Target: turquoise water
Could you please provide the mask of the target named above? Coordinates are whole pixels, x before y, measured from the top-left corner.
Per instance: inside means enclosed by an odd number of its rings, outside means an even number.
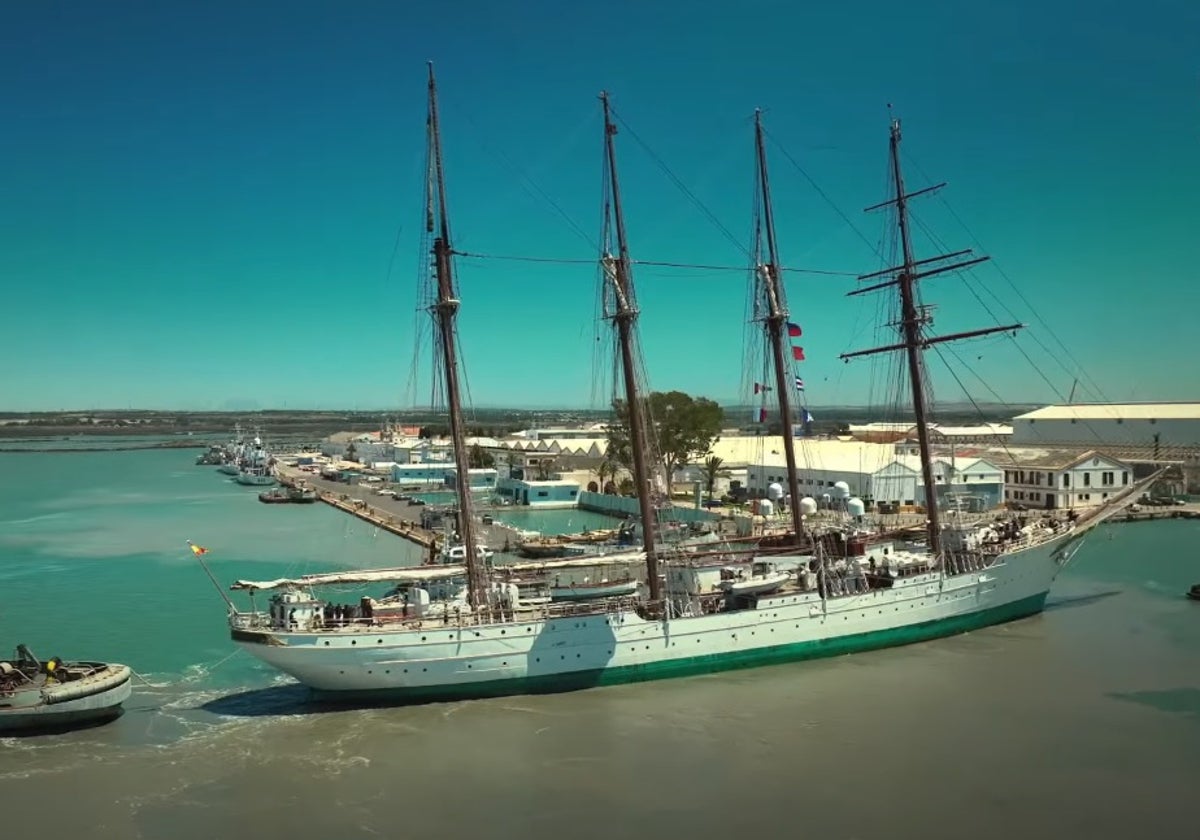
[[[491,513],[495,521],[519,530],[536,531],[546,535],[577,533],[587,530],[610,529],[615,528],[623,521],[623,517],[615,517],[600,513],[574,508],[540,510],[535,508],[514,508],[500,509]]]
[[[257,500],[258,488],[243,487],[211,467],[195,466],[191,451],[150,451],[65,454],[0,454],[0,636],[4,649],[24,641],[41,657],[112,659],[130,664],[171,703],[184,690],[202,689],[209,695],[234,687],[258,687],[281,681],[276,673],[235,652],[224,624],[224,602],[185,543],[188,538],[210,550],[204,559],[223,588],[236,579],[269,579],[325,569],[416,564],[422,559],[418,547],[324,505],[264,505]],[[140,682],[136,706],[153,702]],[[249,606],[242,593],[230,593],[239,605]],[[358,591],[346,593],[346,601],[357,600]]]
[[[7,828],[120,838],[465,836],[591,837],[753,834],[767,838],[795,834],[798,818],[814,836],[880,838],[911,835],[1006,840],[1019,836],[1109,838],[1191,836],[1195,781],[1200,775],[1200,606],[1182,595],[1200,576],[1200,520],[1104,526],[1089,539],[1055,586],[1043,615],[945,640],[833,659],[551,696],[332,712],[313,707],[302,688],[234,649],[226,633],[222,600],[184,543],[189,538],[210,549],[211,568],[221,582],[339,567],[416,563],[417,548],[326,506],[268,506],[212,468],[193,466],[193,452],[143,452],[0,456],[0,631],[8,645],[25,640],[41,655],[126,661],[142,675],[123,717],[97,730],[0,741],[0,809]],[[524,527],[568,517],[570,530],[592,527],[579,511],[511,511]],[[48,816],[30,803],[68,802]],[[796,798],[816,807],[782,807]]]

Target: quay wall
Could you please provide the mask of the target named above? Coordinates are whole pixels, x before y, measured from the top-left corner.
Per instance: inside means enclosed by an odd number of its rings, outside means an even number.
[[[631,515],[637,518],[640,514],[639,503],[637,497],[628,497],[582,491],[579,495],[578,508],[613,515]],[[720,514],[701,508],[685,507],[676,505],[670,515],[674,520],[686,522],[714,522],[722,518]]]

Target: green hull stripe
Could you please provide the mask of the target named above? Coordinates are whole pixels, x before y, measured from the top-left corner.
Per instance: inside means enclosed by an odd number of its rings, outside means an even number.
[[[373,701],[393,703],[417,703],[527,694],[557,693],[601,686],[686,676],[832,656],[903,645],[949,636],[1034,615],[1043,610],[1047,596],[1042,594],[987,610],[890,629],[737,652],[706,655],[571,673],[507,679],[486,682],[372,691],[314,691],[320,699],[328,701]]]

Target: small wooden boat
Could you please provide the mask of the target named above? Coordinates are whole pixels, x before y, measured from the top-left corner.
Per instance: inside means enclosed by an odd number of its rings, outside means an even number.
[[[1187,594],[1188,598],[1193,600],[1200,601],[1200,582],[1191,586]]]
[[[0,662],[0,734],[40,732],[73,728],[108,721],[120,715],[123,702],[131,695],[132,670],[126,665],[96,662],[65,662],[57,657],[41,663],[24,645],[18,645],[14,659]]]

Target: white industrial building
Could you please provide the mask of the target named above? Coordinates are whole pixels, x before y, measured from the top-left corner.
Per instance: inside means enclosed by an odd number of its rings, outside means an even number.
[[[997,423],[985,423],[955,426],[929,422],[926,427],[931,442],[951,444],[982,443],[1001,443],[1010,439],[1013,433],[1012,425]],[[918,427],[910,422],[873,422],[865,424],[849,424],[847,433],[854,439],[867,442],[884,443],[896,441],[916,441],[918,437]]]
[[[1077,509],[1100,505],[1127,489],[1134,481],[1131,466],[1091,450],[1081,454],[1077,452],[1055,452],[1023,453],[1017,450],[1007,459],[996,458],[998,465],[1005,471],[1005,502],[1033,509]]]
[[[905,509],[924,504],[925,492],[919,457],[896,453],[893,445],[854,441],[822,440],[797,443],[797,460],[799,492],[822,502],[825,496],[835,497],[835,485],[844,481],[852,496],[862,499],[870,507],[882,506],[884,510]],[[987,460],[972,457],[934,460],[934,477],[941,505],[983,510],[997,507],[1003,499],[1003,474],[1001,469]],[[747,469],[747,487],[752,498],[766,496],[772,483],[787,487],[785,457],[775,451]]]
[[[1200,402],[1169,402],[1165,403],[1082,404],[1048,406],[1020,415],[1013,420],[1013,444],[1019,446],[1046,444],[1068,444],[1082,447],[1115,446],[1158,447],[1162,449],[1200,449]]]

